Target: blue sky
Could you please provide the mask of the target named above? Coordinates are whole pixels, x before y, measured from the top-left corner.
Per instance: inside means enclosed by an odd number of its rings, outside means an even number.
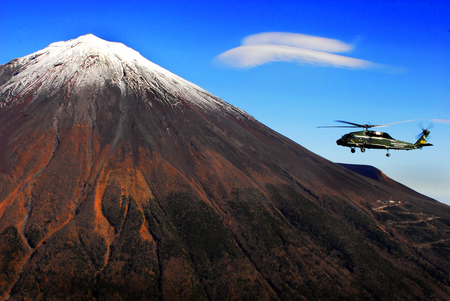
[[[89,33],[109,41],[121,42],[141,53],[146,58],[246,111],[263,123],[312,151],[334,162],[374,165],[392,178],[418,191],[450,205],[450,61],[450,1],[395,0],[367,1],[164,1],[92,1],[3,1],[0,5],[0,65],[44,48],[53,42],[68,40]],[[434,146],[423,150],[407,151],[393,151],[390,158],[385,157],[385,151],[373,150],[351,154],[350,149],[338,146],[334,142],[348,129],[321,129],[316,126],[333,125],[333,120],[345,120],[357,123],[382,124],[421,118],[426,127],[431,119],[441,119],[448,123],[434,122],[430,141]],[[420,131],[417,121],[381,129],[397,139],[414,143]]]

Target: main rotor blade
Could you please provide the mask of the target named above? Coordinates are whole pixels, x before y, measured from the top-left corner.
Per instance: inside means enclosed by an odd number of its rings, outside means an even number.
[[[450,124],[450,120],[446,119],[430,119],[431,122],[433,122],[445,124]]]
[[[363,124],[359,124],[345,121],[339,120],[335,120],[335,122],[339,122],[353,125],[355,127],[365,128],[366,130],[373,127],[378,127],[377,125]]]
[[[363,125],[355,123],[345,121],[339,120],[335,120],[335,122],[337,122],[349,124],[354,126],[355,127],[365,127],[365,125]]]
[[[387,127],[392,125],[395,124],[410,122],[419,120],[420,119],[416,119],[414,120],[403,121],[399,122],[389,123],[379,125],[359,124],[351,122],[340,120],[335,120],[335,122],[338,122],[348,124],[352,126],[320,126],[317,128],[356,128],[358,127],[367,129],[372,128],[383,127]]]
[[[378,125],[371,126],[374,127],[387,127],[392,125],[395,124],[410,122],[411,122],[419,120],[420,119],[416,119],[412,120],[404,121],[399,122],[389,123]]]
[[[357,126],[319,126],[316,128],[354,128]]]

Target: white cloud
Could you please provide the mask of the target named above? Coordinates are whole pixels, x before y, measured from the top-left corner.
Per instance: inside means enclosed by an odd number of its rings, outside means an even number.
[[[270,62],[280,61],[306,63],[307,64],[339,67],[362,68],[370,67],[371,63],[367,61],[315,50],[282,45],[264,44],[260,45],[246,45],[231,49],[219,55],[217,60],[231,67],[240,68],[250,68]]]
[[[301,34],[273,32],[268,32],[249,36],[243,39],[242,46],[234,48],[223,53],[216,57],[217,61],[227,66],[235,68],[251,68],[271,62],[281,61],[290,62],[294,62],[313,65],[352,68],[368,68],[373,67],[377,64],[365,60],[334,54],[334,52],[346,52],[352,50],[352,46],[338,40]]]
[[[275,32],[268,32],[247,36],[242,43],[244,45],[257,45],[272,44],[283,45],[302,48],[313,50],[329,52],[346,52],[352,50],[352,46],[338,40],[320,37],[313,36],[302,34],[291,33]]]

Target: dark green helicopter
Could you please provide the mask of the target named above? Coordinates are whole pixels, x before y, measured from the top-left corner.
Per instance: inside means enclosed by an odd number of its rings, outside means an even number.
[[[422,129],[419,139],[414,143],[405,142],[392,138],[388,133],[369,130],[371,128],[385,127],[394,124],[416,121],[412,120],[378,125],[360,124],[339,120],[334,121],[337,122],[344,123],[349,125],[343,126],[321,126],[318,128],[364,128],[364,131],[352,132],[344,135],[335,142],[339,145],[351,148],[351,152],[355,154],[355,148],[360,148],[361,152],[365,152],[366,149],[383,149],[387,150],[386,156],[390,157],[389,150],[393,149],[396,150],[409,150],[420,149],[425,146],[431,146],[433,144],[427,143],[426,139],[430,133],[429,128],[431,128],[432,124],[426,129]]]

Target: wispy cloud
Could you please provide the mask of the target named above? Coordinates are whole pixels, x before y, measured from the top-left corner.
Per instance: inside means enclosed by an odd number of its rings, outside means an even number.
[[[251,68],[271,62],[281,61],[290,62],[294,62],[312,65],[351,68],[368,68],[375,67],[377,64],[366,60],[353,58],[346,56],[335,54],[336,53],[352,51],[353,46],[338,40],[321,37],[293,33],[273,32],[268,32],[248,36],[244,38],[241,46],[231,49],[223,53],[216,57],[217,61],[227,66],[235,68]]]

